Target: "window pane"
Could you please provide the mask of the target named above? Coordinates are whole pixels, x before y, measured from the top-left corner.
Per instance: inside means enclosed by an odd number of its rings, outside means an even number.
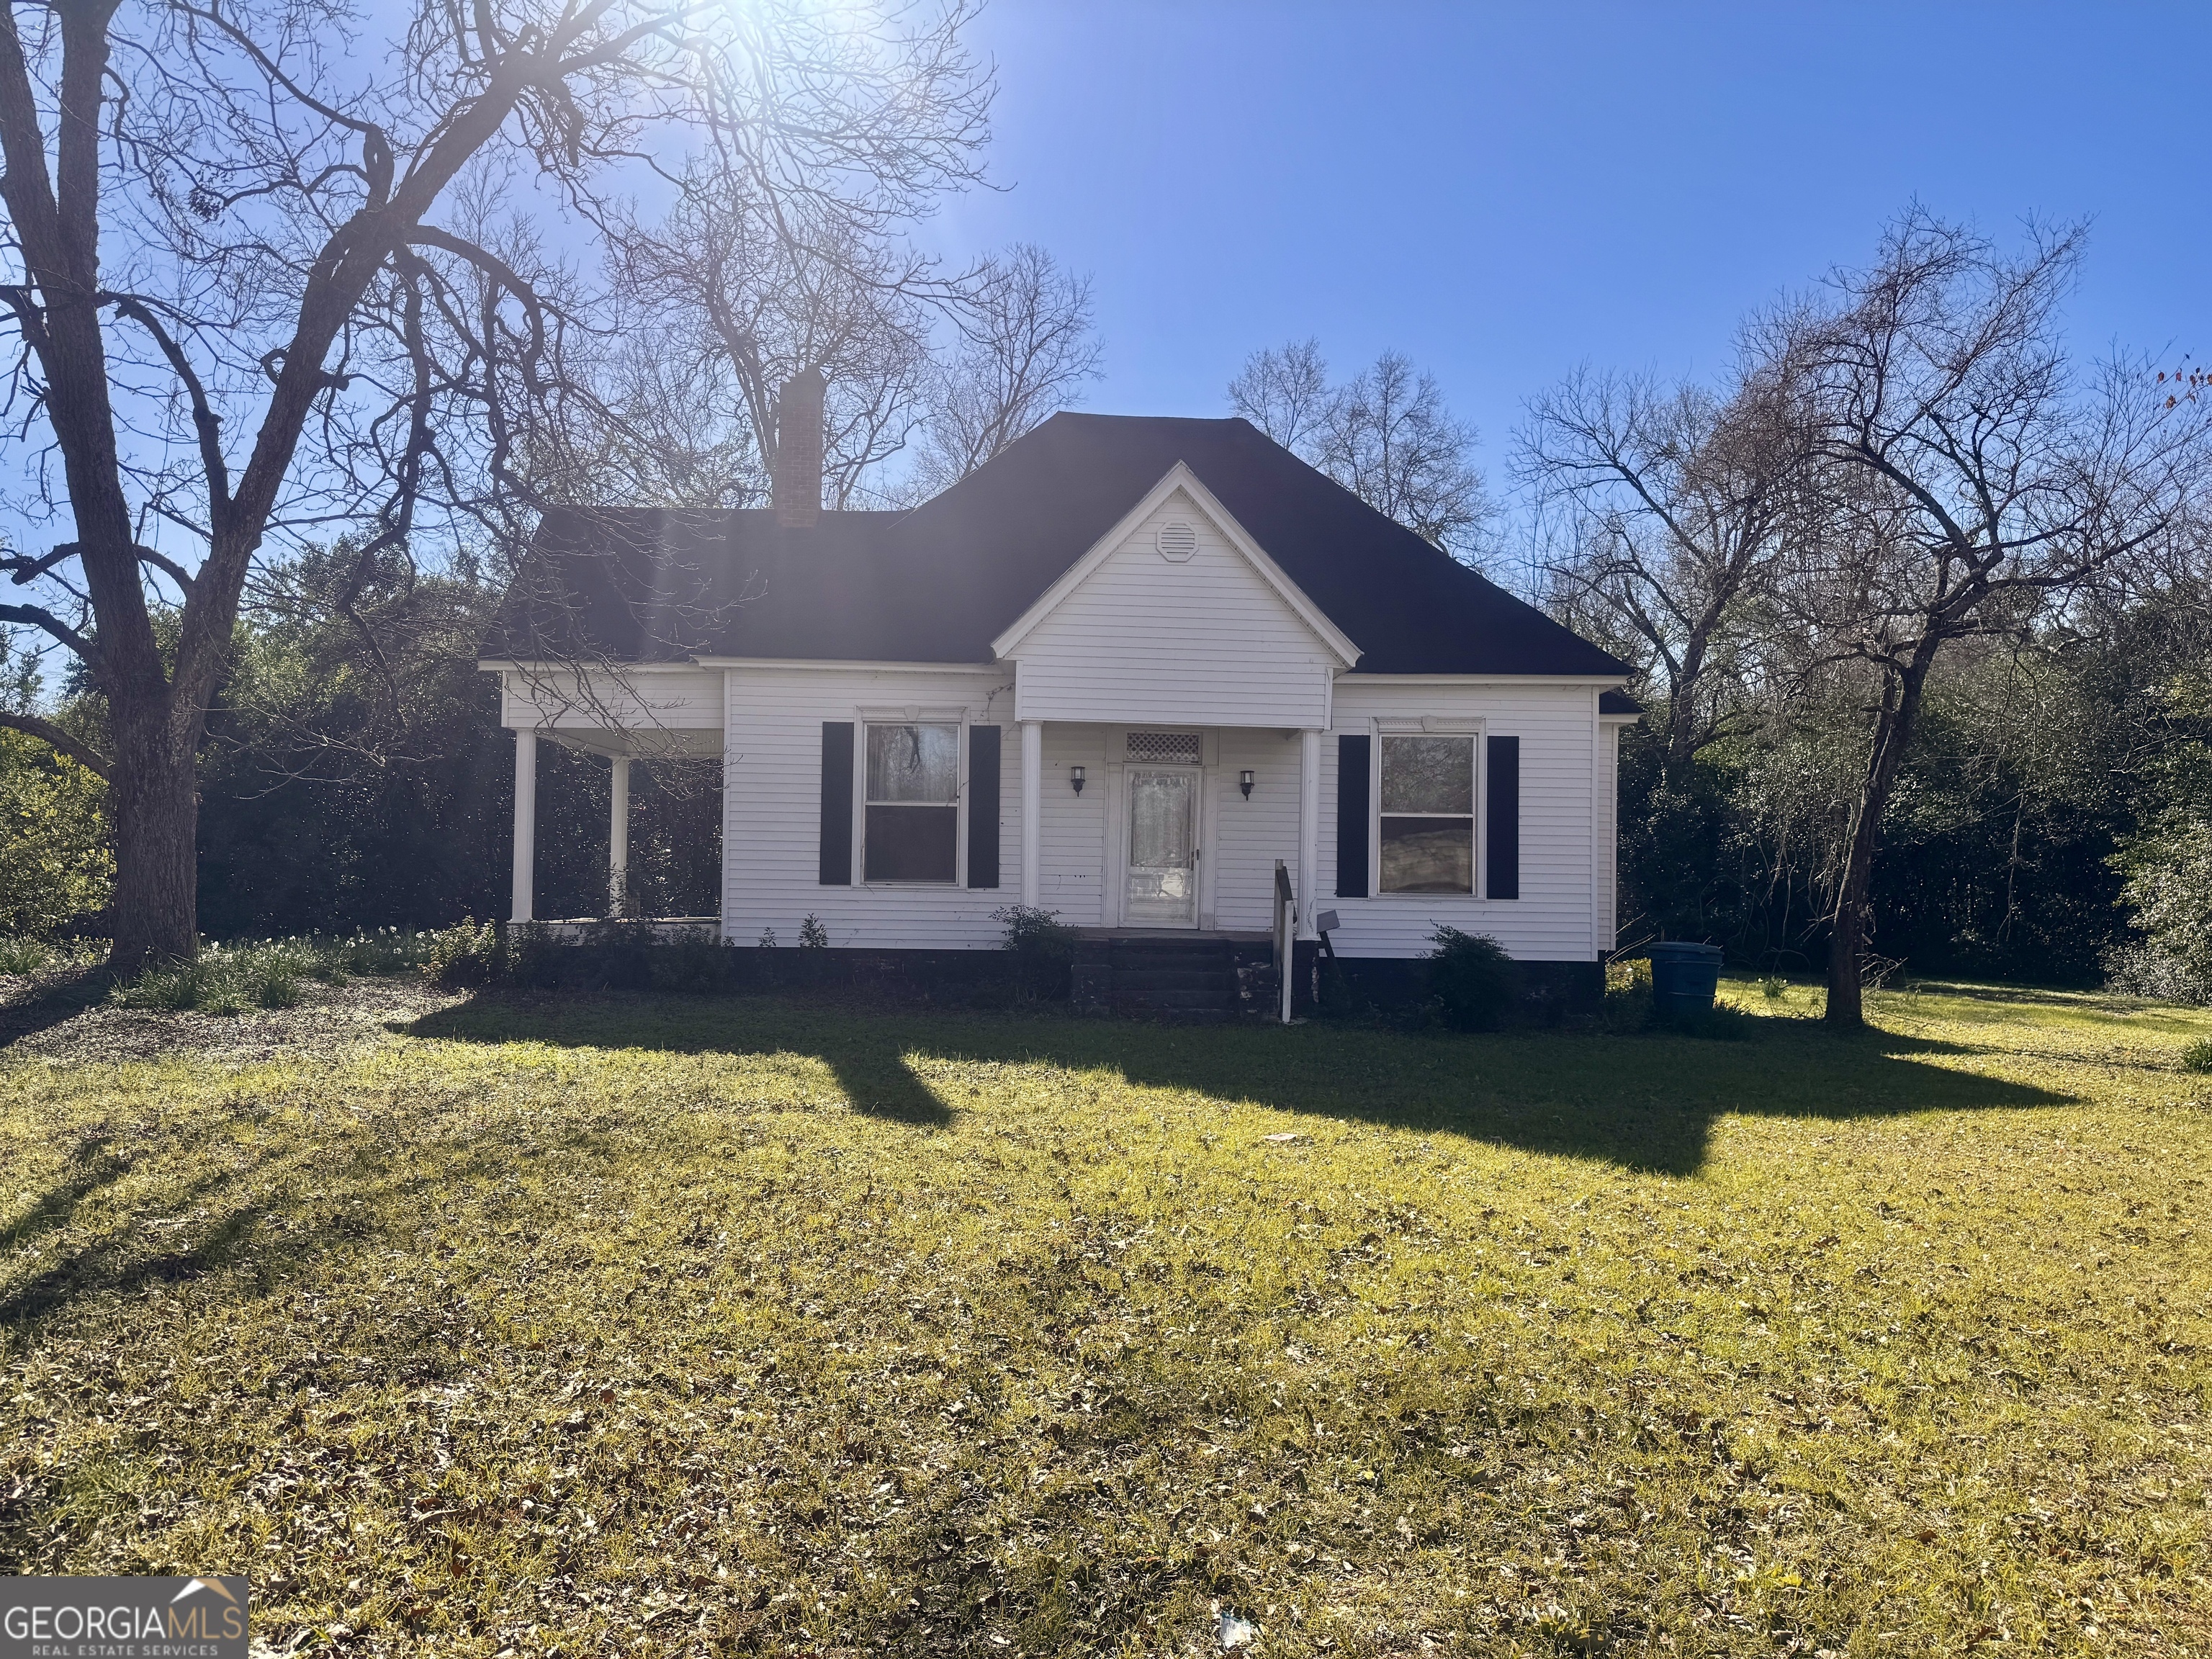
[[[955,804],[957,799],[957,727],[951,725],[870,725],[867,729],[867,801]]]
[[[864,880],[951,882],[955,879],[957,829],[957,807],[869,805],[865,814]]]
[[[1131,818],[1130,866],[1143,869],[1187,868],[1192,864],[1193,819],[1195,775],[1184,773],[1136,772],[1130,775]]]
[[[1385,737],[1382,740],[1381,810],[1387,812],[1431,813],[1472,813],[1474,810],[1474,741],[1468,737]]]
[[[1380,821],[1381,889],[1387,892],[1473,893],[1474,839],[1472,817],[1383,817]]]

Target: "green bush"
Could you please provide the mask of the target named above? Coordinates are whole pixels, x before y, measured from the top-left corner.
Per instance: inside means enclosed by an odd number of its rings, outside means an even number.
[[[1606,1030],[1620,1033],[1640,1031],[1650,1026],[1654,1013],[1650,963],[1648,958],[1616,959],[1607,963],[1605,992],[1599,1022]]]
[[[2116,860],[2129,872],[2121,896],[2134,910],[2129,924],[2142,937],[2112,951],[2106,962],[2113,989],[2162,1000],[2212,1003],[2212,819],[2176,812],[2131,843]]]
[[[735,958],[711,928],[692,927],[662,937],[651,954],[648,965],[651,981],[655,988],[686,992],[704,992],[723,988],[731,982],[735,969]]]
[[[1074,930],[1057,921],[1059,912],[1018,904],[994,909],[990,916],[1005,928],[1002,947],[1014,955],[1018,988],[1024,996],[1060,1000],[1070,994],[1070,974],[1077,939]]]
[[[0,930],[15,936],[47,937],[106,905],[112,889],[114,860],[104,809],[106,786],[97,775],[22,733],[0,730]]]
[[[1760,994],[1769,1001],[1779,1001],[1785,998],[1788,991],[1788,981],[1779,975],[1767,975],[1758,981]]]
[[[2203,1038],[2184,1048],[2179,1063],[2184,1071],[2201,1074],[2212,1073],[2212,1038]]]
[[[506,945],[498,926],[488,921],[480,925],[468,916],[461,923],[428,935],[428,944],[421,958],[421,971],[435,985],[443,989],[465,989],[483,986],[499,975],[507,968]]]
[[[11,975],[24,976],[94,967],[106,952],[106,943],[100,940],[53,940],[25,934],[0,934],[0,976]]]
[[[322,975],[324,958],[312,941],[294,939],[204,946],[192,962],[152,967],[112,988],[109,1000],[118,1006],[154,1011],[237,1014],[252,1006],[274,1009],[295,1006],[304,999],[303,981]]]
[[[388,927],[378,930],[362,930],[348,936],[315,941],[324,961],[317,976],[338,983],[347,975],[385,977],[422,969],[439,935],[431,933]]]
[[[1519,1005],[1521,970],[1495,939],[1439,924],[1430,936],[1434,948],[1425,957],[1425,988],[1443,1022],[1454,1030],[1466,1031],[1495,1030],[1508,1022]]]

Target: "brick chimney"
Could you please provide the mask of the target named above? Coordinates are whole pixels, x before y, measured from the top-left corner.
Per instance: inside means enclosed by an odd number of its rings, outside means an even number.
[[[817,524],[821,511],[825,427],[825,380],[818,368],[811,367],[802,370],[782,386],[778,400],[776,453],[772,479],[772,500],[781,526],[811,527]]]

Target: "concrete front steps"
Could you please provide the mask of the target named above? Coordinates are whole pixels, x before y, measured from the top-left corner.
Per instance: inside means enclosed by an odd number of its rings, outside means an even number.
[[[1073,999],[1077,1012],[1115,1014],[1183,1024],[1218,1024],[1245,1017],[1266,1018],[1275,1006],[1272,944],[1267,935],[1175,931],[1082,929],[1073,963]]]

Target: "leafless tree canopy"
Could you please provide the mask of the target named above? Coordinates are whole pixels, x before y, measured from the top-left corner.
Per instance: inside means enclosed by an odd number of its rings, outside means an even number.
[[[1830,969],[1830,1018],[1856,1024],[1868,884],[1881,827],[1938,655],[1954,642],[1979,635],[2020,636],[2073,605],[2093,585],[2166,562],[2172,542],[2191,532],[2206,476],[2208,411],[2199,400],[2173,398],[2148,362],[2119,360],[2080,373],[2063,345],[2059,312],[2079,265],[2081,230],[2033,228],[2019,254],[1915,209],[1892,225],[1869,268],[1838,274],[1820,299],[1779,310],[1754,329],[1753,340],[1784,398],[1817,493],[1814,532],[1795,538],[1776,591],[1786,637],[1798,642],[1809,670],[1863,668],[1874,702],[1866,766],[1854,805],[1837,894]]]
[[[2060,317],[2082,249],[2080,229],[2032,228],[2017,253],[1915,208],[1889,227],[1873,261],[1753,320],[1735,377],[1713,392],[1580,373],[1534,405],[1519,467],[1559,532],[1548,567],[1553,604],[1632,652],[1664,706],[1669,772],[1719,738],[1759,726],[1763,745],[1754,765],[1800,825],[1834,842],[1826,868],[1830,1019],[1858,1024],[1873,859],[1938,662],[2016,653],[2169,580],[2202,542],[2209,430],[2202,383],[2177,384],[2140,359],[2083,365],[2065,349]]]
[[[36,628],[82,658],[108,711],[106,747],[79,756],[108,773],[118,848],[117,961],[191,951],[194,758],[251,567],[267,543],[355,532],[363,576],[434,528],[514,533],[542,497],[538,480],[574,475],[565,448],[605,428],[574,414],[591,390],[573,370],[596,259],[554,258],[551,241],[594,252],[625,221],[617,198],[672,155],[752,191],[823,242],[868,234],[975,172],[989,85],[961,43],[963,8],[819,9],[793,0],[491,0],[394,12],[307,0],[94,0],[93,4],[12,9],[0,21],[0,198],[14,278],[0,290],[15,337],[9,401],[29,489],[10,503],[20,520],[55,526],[52,540],[4,560],[24,601],[0,606],[0,622]],[[173,644],[157,642],[155,616],[176,608]],[[65,745],[68,735],[13,714],[8,720]]]
[[[1556,543],[1538,565],[1551,602],[1564,617],[1638,665],[1664,696],[1670,771],[1754,711],[1758,628],[1753,624],[1798,508],[1799,461],[1769,376],[1743,376],[1719,392],[1580,370],[1531,404],[1529,423],[1516,441],[1516,471],[1541,507]]]
[[[620,416],[605,422],[606,441],[585,473],[602,492],[618,477],[630,499],[688,506],[745,506],[763,498],[775,459],[778,389],[801,369],[818,369],[828,384],[825,504],[836,508],[902,505],[964,477],[1048,415],[1067,405],[1098,370],[1088,283],[1030,245],[951,273],[915,250],[896,226],[823,218],[807,203],[785,203],[728,173],[697,170],[664,222],[633,225],[618,253],[624,341],[607,366]]]
[[[1374,507],[1465,562],[1480,563],[1492,509],[1481,476],[1468,459],[1477,440],[1474,428],[1451,417],[1434,376],[1417,372],[1403,355],[1387,351],[1351,380],[1332,386],[1316,342],[1310,339],[1253,354],[1227,390],[1236,412]]]
[[[988,260],[956,288],[951,309],[958,343],[932,375],[927,432],[918,467],[918,481],[933,487],[949,485],[978,468],[1047,416],[1067,406],[1099,372],[1101,349],[1092,331],[1091,297],[1088,280],[1061,270],[1046,251],[1033,245],[1017,245],[1002,257]]]

